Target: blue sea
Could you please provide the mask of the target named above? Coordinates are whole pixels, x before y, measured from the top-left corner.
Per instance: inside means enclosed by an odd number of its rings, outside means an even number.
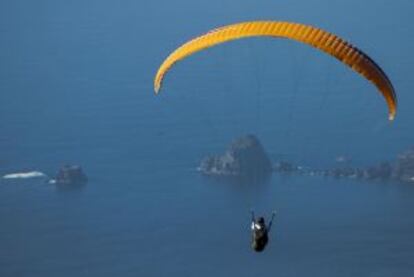
[[[414,186],[400,184],[333,179],[320,177],[275,175],[265,184],[240,185],[220,183],[201,177],[196,168],[205,155],[222,153],[233,139],[246,134],[257,135],[272,160],[285,159],[303,166],[318,168],[333,167],[337,156],[349,156],[356,167],[396,160],[398,154],[414,145],[414,98],[412,77],[414,40],[413,1],[303,0],[277,1],[260,0],[160,1],[108,1],[17,0],[0,2],[0,175],[37,170],[53,177],[64,164],[80,164],[90,179],[84,188],[60,190],[40,179],[0,180],[0,277],[40,276],[414,276]],[[213,28],[236,22],[257,19],[295,21],[320,27],[346,38],[367,53],[382,67],[394,84],[400,102],[396,120],[389,123],[385,102],[374,86],[332,58],[308,46],[282,39],[249,39],[232,42],[198,53],[177,64],[166,77],[160,96],[153,93],[153,78],[158,67],[166,56],[182,43]],[[250,249],[250,208],[268,217],[273,209],[278,211],[266,251],[258,254]]]

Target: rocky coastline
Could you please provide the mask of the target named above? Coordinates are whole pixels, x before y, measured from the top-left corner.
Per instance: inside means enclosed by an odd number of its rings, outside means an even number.
[[[203,175],[222,179],[228,179],[234,181],[261,181],[266,180],[273,174],[316,176],[320,176],[345,179],[344,178],[368,181],[383,182],[414,183],[414,148],[409,149],[398,155],[394,161],[383,161],[373,165],[365,167],[351,166],[351,158],[339,156],[336,160],[338,165],[331,168],[320,169],[305,167],[298,165],[286,160],[281,160],[277,161],[273,164],[259,140],[253,135],[247,135],[236,139],[232,142],[224,153],[220,155],[214,155],[206,157],[202,160],[198,169]]]

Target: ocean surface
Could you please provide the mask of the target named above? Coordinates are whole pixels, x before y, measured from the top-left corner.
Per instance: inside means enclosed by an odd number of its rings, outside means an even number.
[[[398,154],[414,145],[414,100],[412,75],[414,42],[413,1],[316,1],[295,0],[287,1],[213,0],[201,2],[187,1],[101,1],[22,0],[0,2],[0,176],[18,172],[39,171],[53,177],[62,165],[81,164],[90,180],[84,188],[61,190],[39,178],[0,180],[0,276],[337,276],[413,276],[414,270],[414,186],[388,183],[341,180],[319,177],[273,175],[269,183],[245,185],[218,183],[200,176],[196,169],[203,156],[222,152],[233,139],[245,134],[256,134],[273,160],[284,159],[309,167],[329,168],[341,154],[350,157],[354,165],[363,166],[394,160]],[[346,38],[371,56],[386,72],[395,86],[399,102],[396,121],[388,122],[385,102],[373,86],[334,59],[310,47],[289,40],[251,39],[232,42],[197,54],[176,65],[166,77],[161,94],[154,96],[152,84],[156,70],[165,57],[183,42],[210,29],[230,23],[255,19],[286,20],[318,26]],[[268,248],[260,255],[250,250],[249,209],[265,215],[278,211]]]

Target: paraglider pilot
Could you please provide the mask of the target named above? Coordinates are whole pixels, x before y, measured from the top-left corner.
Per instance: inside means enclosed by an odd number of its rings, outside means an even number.
[[[256,252],[260,252],[263,251],[267,244],[269,239],[268,235],[271,229],[272,224],[275,214],[275,212],[272,213],[272,217],[267,227],[265,221],[264,217],[259,217],[256,219],[253,211],[251,211],[251,215],[252,217],[251,221],[252,239],[252,247]]]

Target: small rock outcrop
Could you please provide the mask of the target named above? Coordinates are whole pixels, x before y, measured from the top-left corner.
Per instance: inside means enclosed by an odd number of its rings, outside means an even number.
[[[398,156],[393,169],[392,175],[393,179],[395,179],[402,182],[409,182],[414,183],[414,148],[412,148],[402,153]]]
[[[242,137],[235,139],[230,145],[223,155],[210,156],[203,159],[198,169],[204,175],[216,177],[224,177],[242,181],[256,181],[260,182],[267,179],[271,175],[272,165],[270,160],[259,140],[253,135],[247,135]]]
[[[398,156],[396,160],[392,163],[385,161],[378,164],[367,167],[353,167],[349,165],[327,169],[311,169],[298,166],[286,161],[281,161],[277,162],[273,170],[278,173],[283,173],[307,175],[313,176],[317,175],[338,178],[351,178],[370,181],[378,181],[385,182],[390,181],[404,183],[414,183],[414,148],[404,152]]]
[[[77,165],[64,165],[58,172],[54,180],[53,180],[55,184],[63,186],[81,186],[86,184],[88,180],[88,179],[81,167]]]
[[[379,164],[365,168],[345,167],[340,167],[322,171],[324,176],[330,176],[336,178],[350,178],[370,180],[374,181],[375,180],[383,181],[387,181],[391,179],[392,171],[392,167],[390,163],[386,162],[383,162]]]
[[[274,165],[273,169],[275,172],[282,173],[290,174],[291,173],[302,173],[300,172],[304,169],[299,166],[293,164],[293,163],[286,161],[279,161]]]

